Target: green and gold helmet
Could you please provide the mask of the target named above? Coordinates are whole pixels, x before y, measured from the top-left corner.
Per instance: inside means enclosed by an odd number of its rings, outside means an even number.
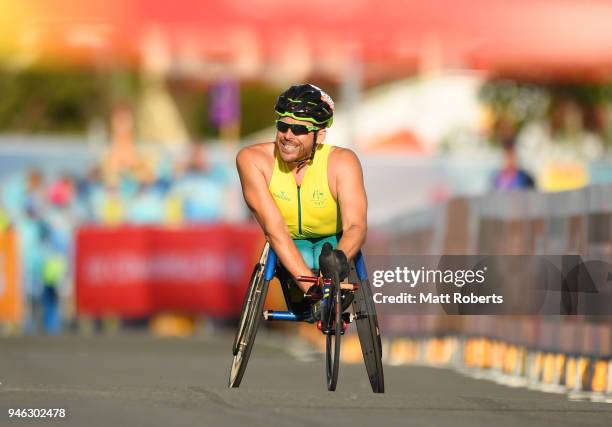
[[[334,103],[331,97],[321,89],[311,84],[293,85],[280,95],[276,103],[275,110],[279,117],[290,117],[298,120],[307,121],[323,128],[330,127],[333,121],[333,115]]]

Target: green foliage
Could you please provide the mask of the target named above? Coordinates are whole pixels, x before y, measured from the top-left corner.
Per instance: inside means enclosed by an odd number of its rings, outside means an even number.
[[[510,80],[492,80],[482,86],[479,95],[480,99],[491,107],[496,114],[506,114],[512,117],[519,123],[541,118],[550,112],[550,109],[557,100],[562,99],[572,100],[583,107],[591,107],[612,102],[612,84],[581,83],[571,84],[539,84],[519,82]]]
[[[282,91],[268,86],[246,85],[241,86],[241,135],[244,136],[273,125],[276,117],[274,108],[278,95]]]
[[[188,128],[189,126],[194,134],[199,138],[213,139],[218,137],[218,132],[216,128],[209,118],[209,104],[207,92],[203,91],[196,94],[197,95],[197,99],[192,100],[189,110],[192,112],[185,117],[191,117],[190,123],[188,123]]]
[[[480,88],[479,98],[492,109],[497,116],[504,116],[509,120],[519,129],[531,120],[542,118],[547,113],[550,102],[550,95],[547,89],[540,85],[519,82],[508,80],[495,80],[486,83]]]
[[[95,117],[108,117],[111,107],[116,100],[128,97],[136,91],[135,77],[126,75],[106,73],[98,74],[87,71],[75,70],[67,71],[35,69],[22,71],[17,73],[4,70],[0,71],[0,91],[2,98],[0,105],[0,130],[16,132],[41,132],[82,133],[86,131],[89,121]]]
[[[590,107],[604,103],[608,103],[612,101],[612,85],[606,84],[584,83],[586,84],[576,84],[572,85],[568,84],[563,85],[559,84],[550,86],[549,89],[557,98],[562,98],[571,99],[575,101],[579,104],[585,107]]]
[[[64,70],[39,68],[19,71],[0,70],[0,91],[2,98],[0,105],[0,131],[34,133],[85,133],[92,119],[109,120],[113,106],[119,103],[134,103],[144,86],[136,72],[111,70]],[[202,82],[184,81],[168,81],[169,90],[194,141],[218,138],[218,130],[209,118],[209,101],[208,86]],[[275,118],[274,107],[278,95],[282,89],[256,82],[242,82],[240,89],[240,133],[243,137],[272,125]]]
[[[611,118],[607,113],[610,109],[612,102],[612,83],[556,83],[540,84],[520,82],[509,80],[492,80],[483,85],[479,94],[480,99],[491,108],[499,122],[504,121],[514,128],[514,132],[519,132],[523,126],[533,121],[540,120],[547,122],[554,133],[561,134],[568,131],[580,131],[587,130],[598,134],[606,144],[612,145],[612,125]],[[573,107],[581,117],[581,129],[573,129],[567,114],[568,105]],[[493,129],[494,139],[497,135],[499,129]]]

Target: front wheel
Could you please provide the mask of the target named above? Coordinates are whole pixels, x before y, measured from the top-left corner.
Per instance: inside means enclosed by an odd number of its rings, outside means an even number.
[[[333,283],[329,300],[329,310],[326,310],[326,315],[323,320],[325,330],[327,330],[326,339],[326,363],[327,385],[329,391],[335,391],[338,379],[340,360],[341,336],[343,332],[342,305],[339,279],[336,274]]]
[[[237,333],[234,341],[233,350],[233,357],[228,385],[231,389],[239,386],[244,375],[262,316],[264,302],[266,298],[269,281],[264,279],[265,261],[264,253],[267,257],[267,250],[268,246],[266,243],[260,262],[254,271],[243,304],[243,309]]]
[[[247,366],[250,355],[255,339],[258,327],[262,317],[262,311],[264,302],[268,287],[269,281],[261,280],[260,285],[255,290],[254,302],[247,308],[248,312],[244,331],[238,345],[238,349],[233,358],[230,374],[229,383],[229,387],[234,388],[239,387]]]
[[[242,339],[244,334],[249,311],[248,308],[252,304],[258,282],[262,279],[269,249],[269,243],[266,242],[258,262],[255,266],[249,281],[249,284],[243,302],[238,327],[234,340],[231,354],[236,355],[239,347],[239,343]]]

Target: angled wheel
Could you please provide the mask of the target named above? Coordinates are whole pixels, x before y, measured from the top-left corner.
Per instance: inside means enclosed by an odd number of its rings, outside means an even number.
[[[336,273],[332,285],[329,300],[329,306],[325,311],[322,321],[324,326],[327,331],[326,340],[326,363],[327,385],[329,391],[335,391],[337,383],[339,370],[340,360],[341,337],[343,330],[342,311],[341,304],[340,281]]]
[[[378,393],[384,393],[384,376],[382,362],[382,349],[380,333],[376,312],[370,285],[368,280],[359,281],[358,277],[353,272],[352,279],[360,282],[359,287],[355,293],[355,298],[353,304],[354,313],[356,317],[356,324],[366,369],[373,392]]]
[[[233,349],[233,358],[229,380],[229,387],[239,387],[248,363],[251,351],[253,346],[260,321],[262,317],[263,306],[267,293],[269,281],[265,280],[263,275],[267,253],[268,244],[266,244],[259,263],[255,268],[243,303],[243,309],[237,332],[235,337]]]
[[[240,318],[237,331],[233,343],[232,354],[236,355],[238,351],[238,344],[244,334],[248,312],[247,308],[253,300],[257,283],[263,278],[264,271],[269,249],[269,243],[266,242],[258,262],[254,267],[245,296],[243,300]]]

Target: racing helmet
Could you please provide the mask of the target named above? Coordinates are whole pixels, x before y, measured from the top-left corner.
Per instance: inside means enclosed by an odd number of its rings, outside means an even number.
[[[275,107],[275,112],[281,117],[290,117],[298,120],[307,121],[323,128],[330,127],[333,121],[333,115],[334,103],[331,97],[321,89],[316,86],[309,84],[293,85],[278,97]]]

